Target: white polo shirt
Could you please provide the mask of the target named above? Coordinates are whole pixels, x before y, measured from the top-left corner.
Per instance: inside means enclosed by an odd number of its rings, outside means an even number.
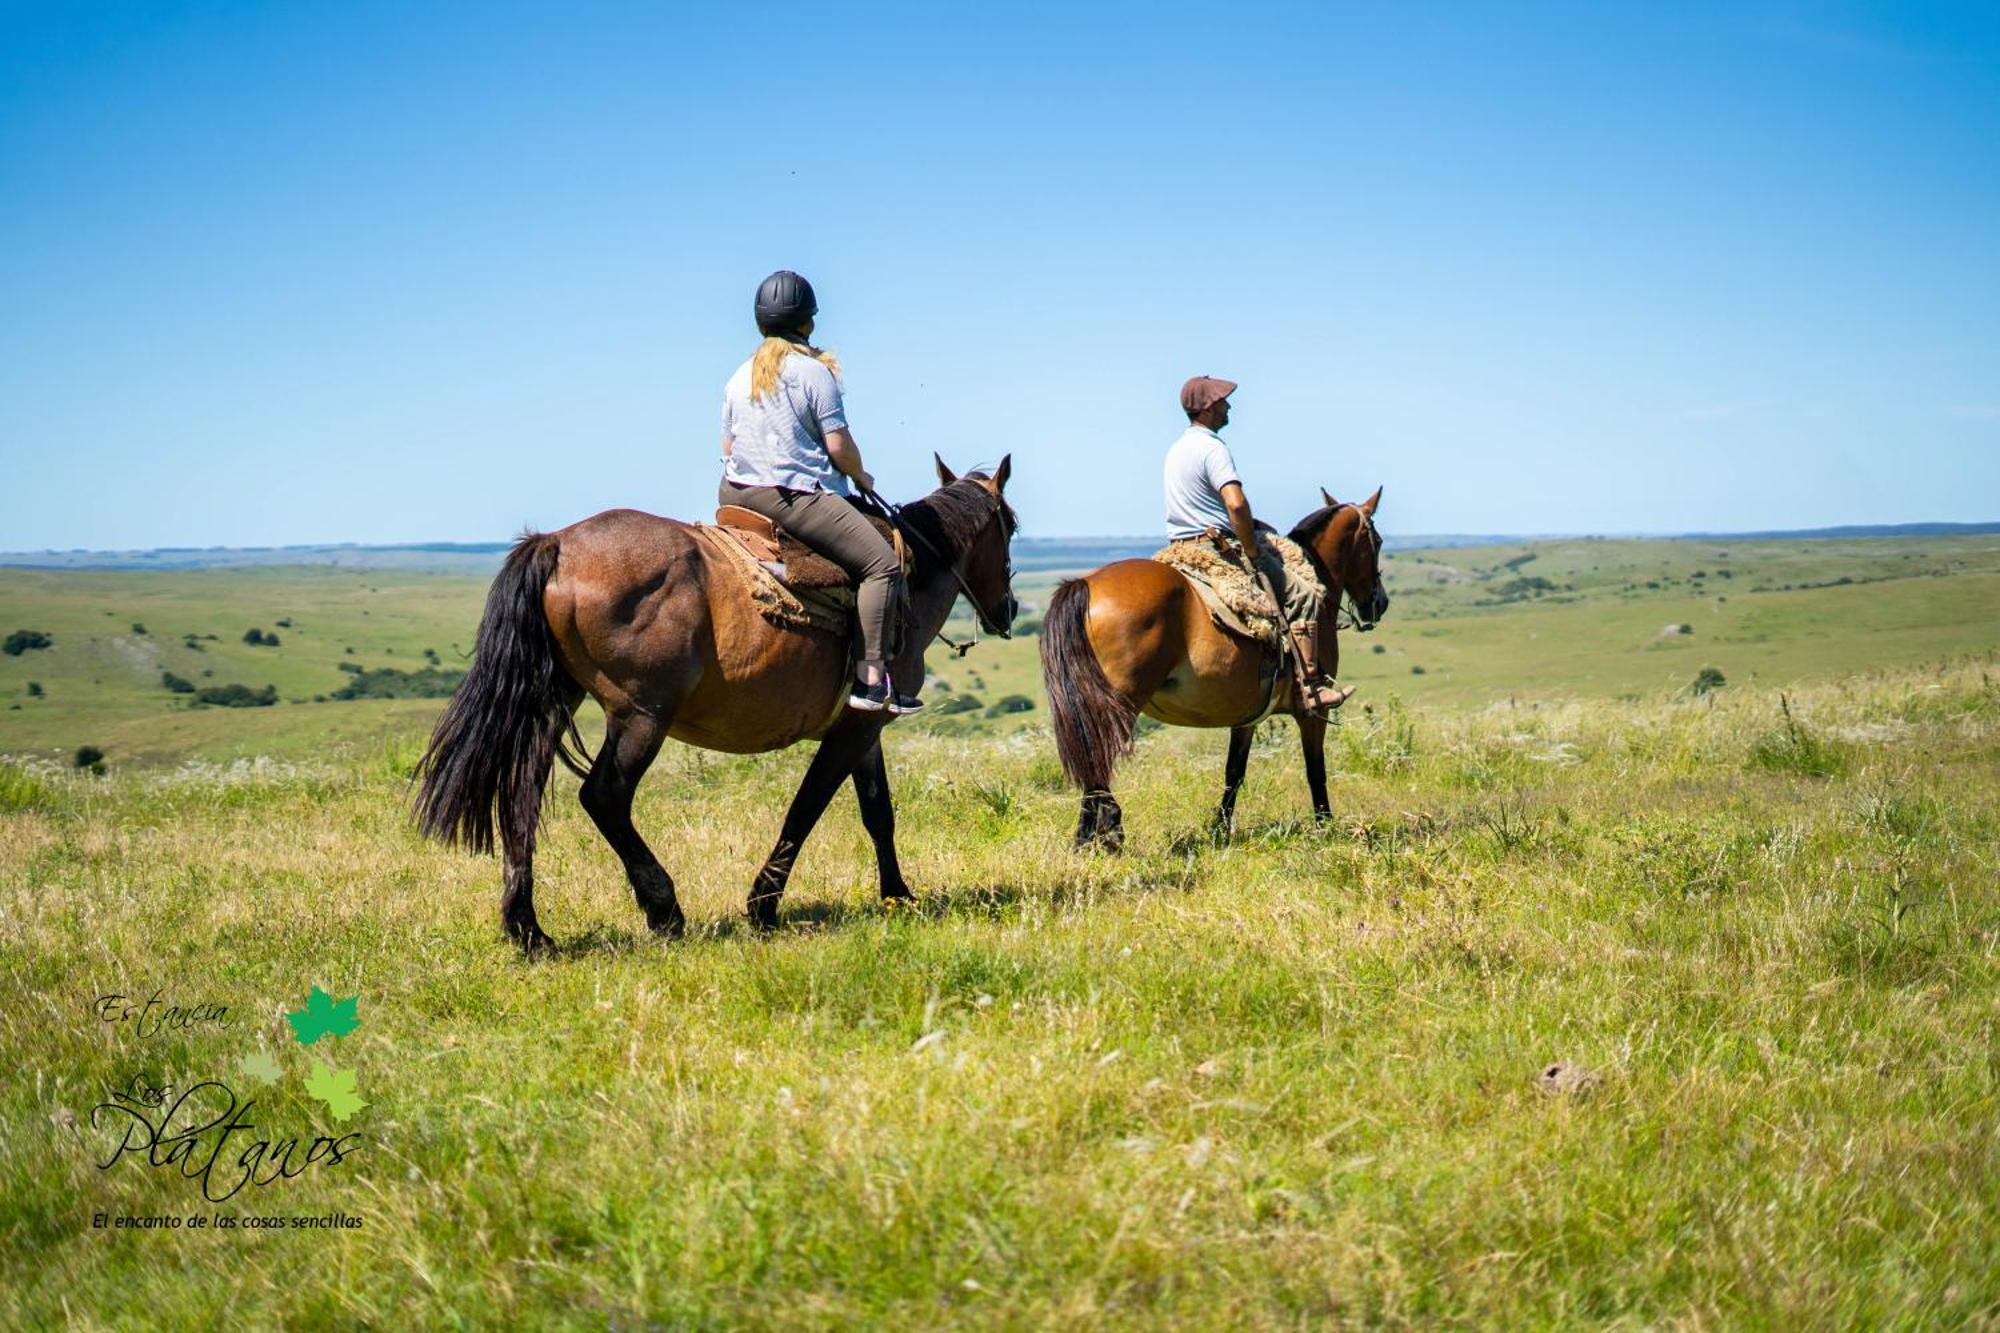
[[[1164,473],[1167,523],[1170,539],[1199,536],[1209,526],[1228,532],[1233,528],[1220,492],[1223,485],[1241,482],[1229,449],[1215,432],[1202,425],[1191,425],[1167,451]]]

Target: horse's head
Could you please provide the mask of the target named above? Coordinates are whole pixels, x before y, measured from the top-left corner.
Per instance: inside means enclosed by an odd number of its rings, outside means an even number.
[[[962,594],[971,602],[981,628],[1007,639],[1019,605],[1011,590],[1011,539],[1017,526],[1017,518],[1003,494],[1011,473],[1011,455],[1004,457],[991,475],[976,470],[959,477],[934,453],[940,485],[922,504],[935,517]]]
[[[1361,504],[1341,503],[1322,487],[1324,507],[1303,519],[1291,532],[1291,538],[1308,548],[1329,580],[1329,590],[1337,601],[1344,595],[1352,602],[1358,629],[1368,630],[1386,614],[1390,599],[1381,580],[1380,559],[1382,540],[1373,520],[1383,492],[1379,489]]]

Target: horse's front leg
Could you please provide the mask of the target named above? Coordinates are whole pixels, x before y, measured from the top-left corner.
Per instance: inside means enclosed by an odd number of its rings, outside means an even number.
[[[835,790],[854,772],[857,763],[879,735],[879,726],[862,725],[850,728],[836,728],[826,733],[789,807],[778,840],[753,883],[747,906],[751,923],[762,930],[774,929],[777,924],[777,909],[800,848],[824,812]]]
[[[885,900],[910,900],[913,895],[901,873],[895,845],[895,816],[879,734],[876,741],[860,760],[852,775],[863,824],[873,843],[877,857],[881,897]]]
[[[1304,762],[1316,823],[1323,826],[1330,818],[1324,746],[1327,722],[1324,718],[1302,713],[1298,718]]]
[[[1252,725],[1232,727],[1225,771],[1225,783],[1220,805],[1214,817],[1213,830],[1217,839],[1227,839],[1233,829],[1234,812],[1240,787],[1244,779],[1249,755],[1256,728]]]

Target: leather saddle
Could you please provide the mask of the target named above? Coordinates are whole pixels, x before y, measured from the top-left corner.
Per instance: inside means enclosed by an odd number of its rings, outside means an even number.
[[[726,504],[716,509],[715,524],[736,540],[786,586],[799,589],[853,588],[855,582],[842,567],[820,554],[764,516],[744,507]],[[870,523],[893,546],[906,574],[910,567],[910,556],[899,531],[889,521],[877,515],[863,513]]]

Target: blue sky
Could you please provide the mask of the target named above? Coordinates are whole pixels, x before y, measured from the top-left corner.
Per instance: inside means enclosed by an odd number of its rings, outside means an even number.
[[[1181,427],[1176,387],[1193,372],[1240,380],[1230,438],[1259,513],[1286,525],[1326,486],[1345,497],[1383,485],[1390,532],[1660,531],[2000,517],[2000,10],[1991,5],[946,6],[307,4],[0,5],[0,549],[503,538],[620,505],[691,517],[713,506],[720,385],[753,344],[749,294],[771,268],[801,269],[821,292],[820,340],[842,353],[854,433],[892,498],[926,489],[933,448],[961,468],[1014,453],[1017,502],[1030,535],[1158,531],[1161,452]]]

